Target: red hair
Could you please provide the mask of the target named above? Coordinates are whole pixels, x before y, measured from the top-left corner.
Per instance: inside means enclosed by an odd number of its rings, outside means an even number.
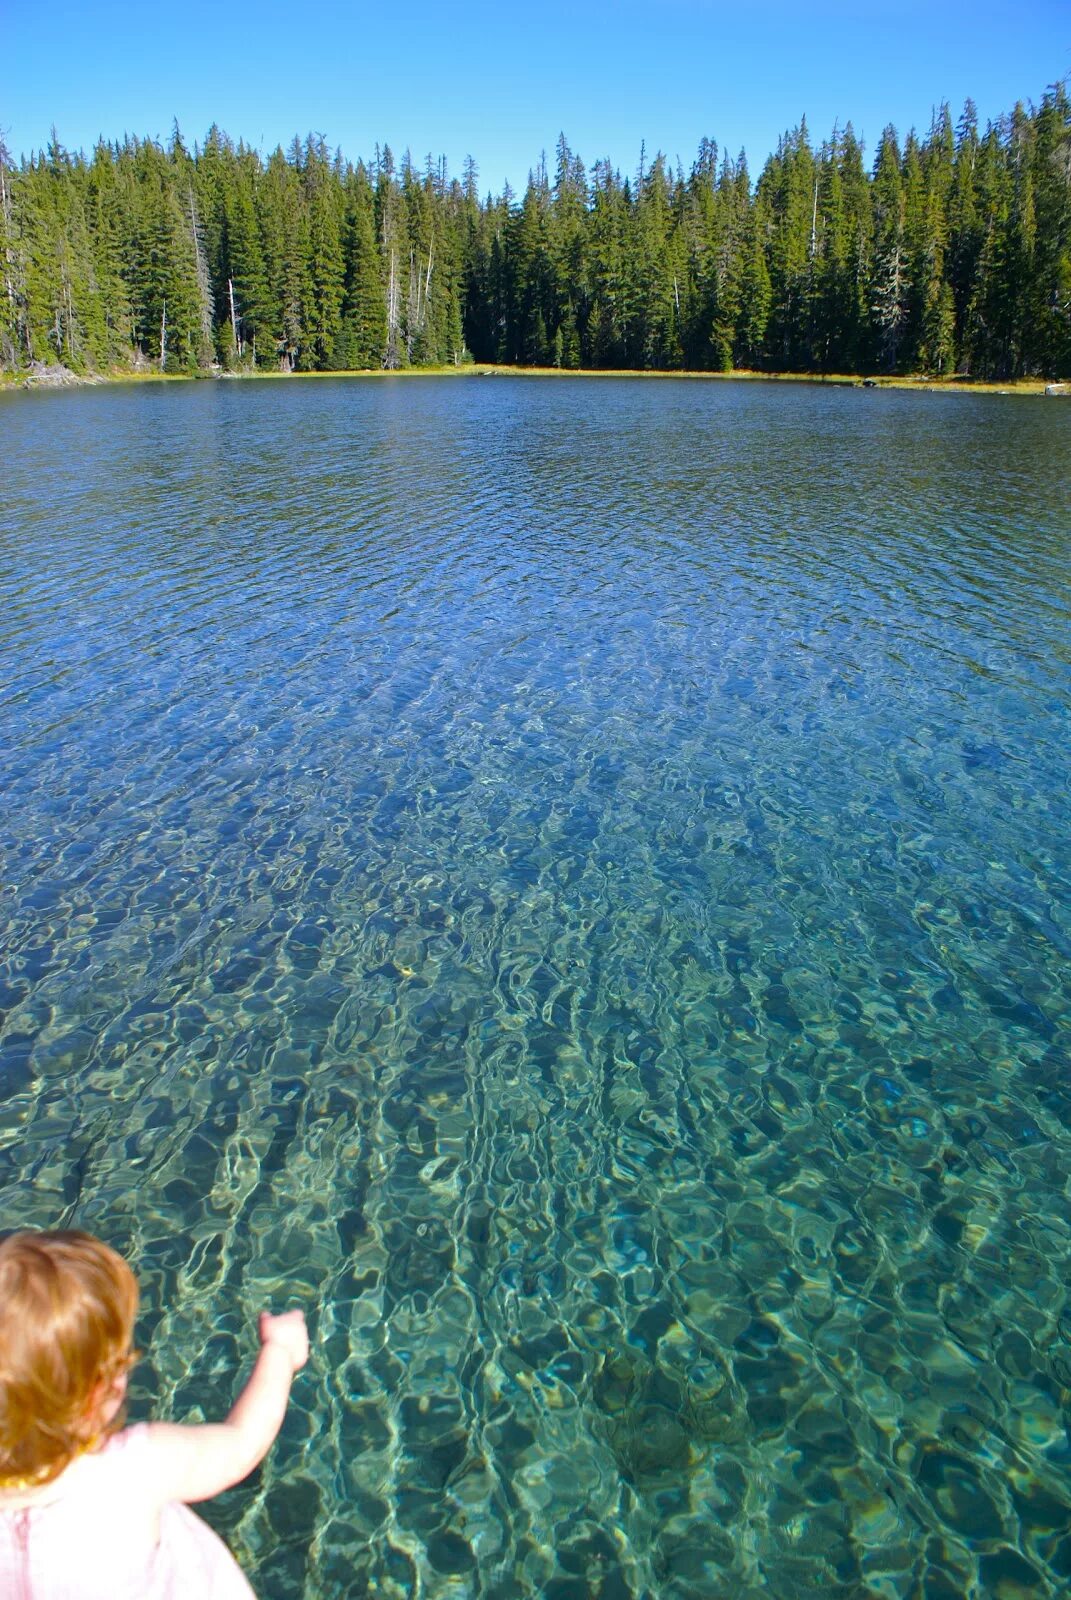
[[[16,1232],[0,1242],[0,1484],[27,1486],[52,1481],[99,1436],[121,1427],[121,1410],[103,1427],[94,1419],[108,1390],[127,1368],[139,1292],[131,1269],[113,1249],[91,1236],[77,1231],[35,1232]]]

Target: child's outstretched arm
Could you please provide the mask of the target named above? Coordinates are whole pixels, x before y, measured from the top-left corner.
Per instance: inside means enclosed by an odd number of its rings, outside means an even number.
[[[225,1422],[191,1426],[158,1423],[148,1425],[162,1499],[192,1502],[208,1499],[239,1482],[263,1459],[282,1426],[294,1374],[304,1366],[308,1356],[308,1338],[303,1313],[297,1310],[274,1316],[262,1312],[259,1324],[261,1350],[251,1375]]]

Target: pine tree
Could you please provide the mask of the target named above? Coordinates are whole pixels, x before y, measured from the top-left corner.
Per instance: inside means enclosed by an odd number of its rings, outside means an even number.
[[[311,134],[306,144],[303,175],[307,217],[307,267],[304,277],[303,319],[306,341],[301,352],[301,362],[321,370],[328,368],[340,326],[344,279],[344,265],[341,234],[338,183],[332,182],[326,147],[322,140],[314,143]]]
[[[769,160],[759,182],[759,191],[768,209],[771,221],[768,265],[773,293],[766,341],[769,363],[792,370],[813,365],[817,292],[817,207],[819,175],[810,144],[805,118],[796,129],[781,139],[776,155]]]
[[[404,303],[404,321],[407,362],[419,364],[441,361],[444,357],[445,332],[444,328],[445,294],[439,290],[443,274],[443,232],[441,215],[436,226],[437,199],[435,170],[429,155],[422,178],[407,158],[403,171],[402,197],[405,220],[408,268],[407,279],[408,291]]]
[[[605,160],[596,163],[593,175],[591,215],[589,225],[589,252],[592,301],[588,320],[585,364],[605,368],[619,368],[628,365],[626,350],[627,333],[632,321],[632,291],[626,275],[626,255],[629,226],[629,197],[619,175]]]
[[[1007,378],[1012,366],[1012,312],[1008,293],[1014,293],[1009,266],[1011,256],[1012,176],[999,126],[991,124],[979,146],[976,173],[977,202],[981,226],[982,241],[965,320],[970,341],[971,370],[984,377]]]
[[[874,223],[874,258],[871,285],[871,308],[876,363],[882,371],[896,371],[909,318],[909,286],[907,248],[905,237],[904,196],[899,148],[895,129],[888,125],[883,133],[875,165],[873,181]]]
[[[377,231],[383,262],[387,335],[384,365],[390,371],[407,365],[409,360],[407,331],[404,320],[404,310],[408,302],[409,269],[408,226],[404,198],[396,178],[394,162],[389,146],[385,146],[381,156],[377,148],[375,206]]]
[[[27,241],[22,278],[25,300],[26,349],[31,358],[62,362],[79,372],[107,361],[107,322],[97,277],[83,199],[84,163],[62,149],[54,132],[46,156],[28,165],[20,185],[15,231],[22,232]]]
[[[906,371],[925,365],[922,352],[924,308],[932,293],[939,289],[941,278],[942,246],[939,238],[931,239],[929,235],[929,219],[921,149],[913,129],[906,139],[901,165],[902,225],[903,257],[906,280],[904,296],[904,314],[898,349],[899,365]],[[942,219],[938,217],[935,225],[940,228]]]
[[[952,292],[959,349],[958,360],[961,371],[969,372],[977,351],[979,332],[976,320],[976,280],[983,243],[984,231],[979,211],[978,182],[979,145],[976,107],[968,99],[957,128],[948,206],[949,239],[947,273]]]
[[[233,179],[225,195],[223,237],[226,278],[225,313],[229,331],[228,341],[237,359],[264,363],[274,354],[272,332],[272,305],[256,202],[259,162],[255,156],[243,153],[237,164]]]
[[[638,185],[633,227],[633,305],[636,311],[627,335],[632,365],[663,370],[682,364],[680,284],[682,275],[679,240],[675,237],[673,209],[664,156],[659,152]]]
[[[679,227],[683,258],[684,291],[682,302],[682,355],[690,368],[701,370],[709,367],[712,361],[711,338],[717,318],[717,287],[718,261],[722,245],[720,234],[721,216],[716,199],[718,146],[704,136],[683,192]]]
[[[104,348],[99,365],[106,366],[120,364],[130,359],[133,349],[133,322],[130,298],[124,273],[124,211],[128,201],[126,188],[111,148],[102,142],[95,149],[92,163],[87,172],[85,205],[96,279],[101,297],[104,326]]]
[[[1027,292],[1027,354],[1030,370],[1053,376],[1071,370],[1071,100],[1063,82],[1048,89],[1034,120],[1033,165],[1034,238],[1032,282]]]
[[[509,260],[512,269],[508,275],[510,305],[508,347],[511,359],[527,365],[548,365],[552,357],[551,329],[555,320],[557,305],[550,268],[549,245],[550,190],[545,165],[541,162],[535,172],[530,174],[521,208],[512,219],[507,235]]]
[[[29,351],[26,321],[26,304],[23,259],[19,229],[16,222],[15,187],[16,177],[8,148],[0,136],[0,273],[2,277],[2,299],[0,303],[0,368],[14,369]]]
[[[632,181],[601,160],[589,173],[561,135],[551,180],[541,159],[519,201],[509,188],[480,202],[473,162],[453,181],[442,158],[396,164],[388,147],[354,168],[312,136],[262,158],[215,127],[191,152],[176,125],[167,146],[131,138],[72,156],[53,138],[47,150],[16,165],[0,143],[0,365],[59,359],[82,371],[146,359],[172,370],[203,370],[217,359],[302,370],[486,360],[579,366],[917,370],[997,376],[1065,372],[1071,364],[1071,114],[1066,87],[1058,84],[1037,108],[1020,105],[980,137],[970,101],[954,131],[947,106],[939,107],[924,141],[885,130],[869,177],[851,127],[833,133],[816,158],[804,122],[782,138],[753,191],[743,154],[735,163],[704,138],[689,174],[644,150]]]
[[[586,281],[584,243],[587,191],[586,176],[583,164],[572,152],[563,132],[559,138],[556,150],[556,170],[548,230],[548,248],[552,310],[554,365],[574,369],[581,365],[581,330],[586,324],[591,296]]]
[[[745,369],[760,369],[763,364],[773,291],[767,260],[768,241],[773,228],[765,200],[760,196],[747,219],[741,254],[740,312],[737,323],[733,365]]]
[[[954,139],[948,106],[943,104],[935,118],[921,156],[923,194],[913,251],[912,270],[916,309],[916,361],[921,370],[940,376],[952,370],[955,363],[955,301],[947,273],[949,241],[949,202],[954,176]]]
[[[340,328],[334,347],[334,366],[345,369],[377,368],[383,365],[387,341],[387,311],[383,288],[381,262],[375,234],[373,193],[365,169],[361,167],[347,179],[347,205],[344,255],[345,276]]]
[[[853,372],[864,369],[869,351],[869,286],[872,267],[873,215],[870,190],[863,164],[862,149],[849,123],[836,140],[836,161],[839,178],[839,202],[830,237],[832,304],[830,308],[831,326],[827,332],[827,358],[830,370]]]

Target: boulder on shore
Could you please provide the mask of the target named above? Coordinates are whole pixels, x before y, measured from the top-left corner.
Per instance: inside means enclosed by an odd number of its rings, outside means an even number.
[[[99,377],[92,375],[79,375],[61,363],[48,363],[36,361],[31,363],[28,372],[22,380],[23,387],[39,387],[52,388],[102,382]]]

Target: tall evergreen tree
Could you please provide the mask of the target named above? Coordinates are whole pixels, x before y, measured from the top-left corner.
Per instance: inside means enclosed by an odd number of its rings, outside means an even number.
[[[305,146],[303,168],[307,247],[307,270],[304,276],[303,320],[306,338],[300,357],[302,363],[322,370],[328,367],[340,326],[344,279],[344,266],[338,184],[332,181],[327,150],[323,140],[314,142],[310,134]]]
[[[753,189],[743,155],[734,163],[704,138],[689,174],[643,152],[633,181],[602,160],[588,172],[561,136],[551,177],[542,159],[519,201],[508,187],[480,202],[473,162],[453,181],[442,158],[397,163],[386,146],[355,169],[311,136],[263,158],[214,126],[191,151],[176,126],[167,145],[131,138],[72,156],[58,142],[16,164],[0,145],[0,362],[9,368],[49,359],[87,370],[130,360],[158,362],[168,370],[203,370],[216,362],[305,370],[481,360],[603,366],[918,371],[1005,377],[1066,372],[1071,364],[1071,111],[1065,86],[1057,85],[1035,107],[1022,105],[981,134],[970,101],[956,127],[942,104],[923,140],[885,129],[868,177],[852,127],[835,129],[816,156],[804,122],[782,138]]]
[[[1024,355],[1033,369],[1052,375],[1071,369],[1071,102],[1065,82],[1048,88],[1034,120],[1033,159],[1033,191],[1034,225],[1032,249],[1033,269],[1026,320],[1029,332]]]
[[[794,131],[784,136],[760,178],[759,189],[769,209],[772,227],[768,257],[772,296],[770,319],[767,330],[767,352],[771,364],[789,369],[813,365],[818,278],[817,263],[817,208],[819,175],[810,144],[805,118]]]
[[[335,366],[344,369],[379,368],[384,362],[387,340],[387,312],[382,279],[381,260],[375,237],[374,197],[365,169],[360,167],[346,179],[347,201],[344,258],[345,277],[340,326],[334,349]]]
[[[26,322],[24,268],[14,194],[15,176],[10,152],[0,135],[0,273],[2,277],[2,300],[0,304],[0,367],[14,368],[29,351]]]
[[[225,193],[223,238],[226,278],[223,284],[226,334],[226,343],[237,360],[265,361],[274,354],[272,334],[273,318],[272,303],[256,200],[259,164],[255,156],[243,154],[236,165],[232,180]]]
[[[891,372],[897,369],[910,315],[907,241],[905,235],[905,201],[899,148],[895,129],[890,125],[884,129],[876,160],[873,181],[874,223],[874,255],[871,285],[871,303],[876,363],[881,370]]]

